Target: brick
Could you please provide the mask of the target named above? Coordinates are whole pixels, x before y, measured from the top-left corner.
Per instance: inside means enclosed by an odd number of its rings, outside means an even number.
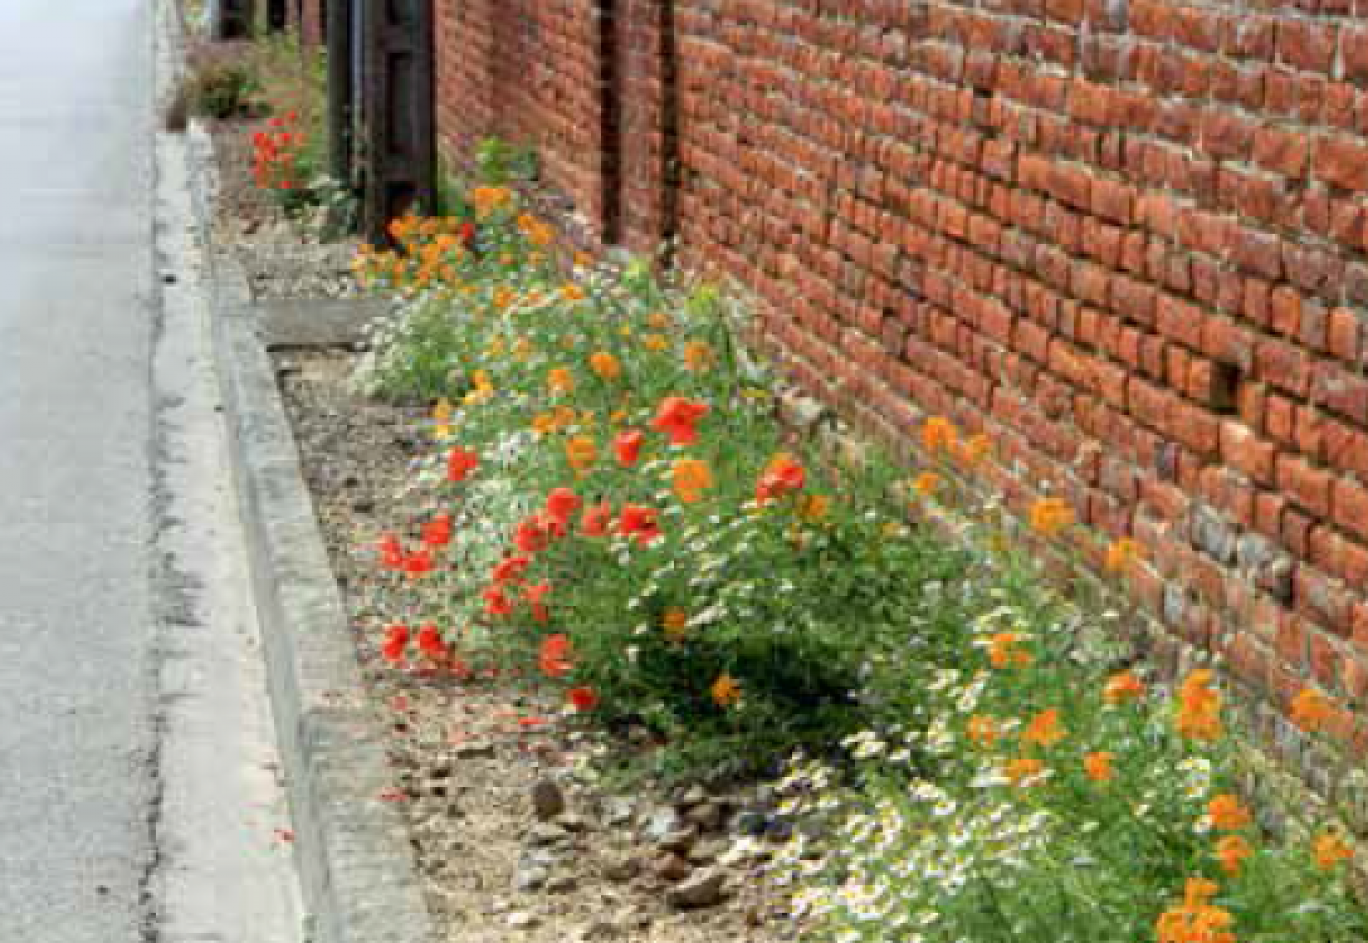
[[[1360,192],[1368,188],[1368,145],[1358,139],[1340,136],[1324,136],[1316,142],[1312,167],[1314,175],[1325,183],[1353,192]]]
[[[1340,479],[1334,483],[1333,508],[1333,518],[1336,524],[1344,528],[1359,538],[1368,539],[1368,490],[1357,483],[1347,479]]]

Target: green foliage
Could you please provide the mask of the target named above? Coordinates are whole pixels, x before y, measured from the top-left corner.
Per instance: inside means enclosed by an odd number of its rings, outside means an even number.
[[[203,45],[192,51],[178,97],[183,100],[185,109],[191,115],[223,121],[252,114],[254,99],[260,88],[260,81],[251,61],[240,48],[231,46]]]

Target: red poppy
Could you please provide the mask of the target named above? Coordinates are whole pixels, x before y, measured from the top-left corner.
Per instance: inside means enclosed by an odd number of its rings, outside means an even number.
[[[560,677],[566,674],[572,669],[570,640],[566,635],[557,633],[546,637],[542,642],[539,655],[539,669],[549,677]]]
[[[787,455],[781,455],[771,461],[762,474],[756,488],[756,501],[762,504],[791,493],[799,491],[805,486],[806,473],[804,468],[798,461]]]
[[[585,510],[580,523],[580,532],[583,536],[592,537],[602,537],[607,535],[612,515],[612,509],[610,504],[605,501],[599,504],[590,506]]]
[[[429,550],[423,549],[409,554],[403,559],[403,571],[412,577],[422,576],[432,571],[433,561]]]
[[[549,537],[560,538],[566,537],[569,532],[568,527],[569,521],[554,517],[543,512],[536,515],[536,520]]]
[[[494,567],[492,573],[492,578],[495,583],[502,583],[521,580],[531,561],[527,556],[515,556],[506,558]]]
[[[466,248],[470,248],[474,243],[476,236],[476,228],[474,224],[470,222],[466,222],[460,225],[459,233],[461,240]]]
[[[547,497],[545,512],[547,518],[551,521],[558,523],[562,528],[566,528],[570,519],[582,506],[582,501],[572,489],[562,487],[554,490]]]
[[[630,467],[636,464],[644,438],[644,434],[637,430],[628,430],[618,434],[613,441],[612,448],[619,463],[625,467]]]
[[[592,711],[599,703],[599,698],[597,694],[591,687],[581,686],[568,690],[568,700],[577,711],[583,712]]]
[[[548,582],[526,587],[524,591],[524,596],[531,606],[534,618],[541,623],[549,621],[549,612],[543,601],[546,595],[550,593],[552,587]]]
[[[549,542],[549,535],[547,529],[539,519],[535,518],[530,518],[519,525],[514,536],[514,542],[518,549],[528,553],[536,553],[546,549]]]
[[[485,601],[485,609],[488,614],[501,617],[511,615],[513,611],[512,603],[501,586],[495,586],[487,587],[482,594]]]
[[[417,638],[417,644],[420,651],[426,656],[435,661],[445,660],[449,654],[448,649],[439,629],[433,624],[428,623],[420,628]]]
[[[444,512],[423,526],[422,535],[422,541],[429,546],[435,547],[446,546],[452,540],[452,517]]]
[[[457,447],[449,453],[447,461],[447,479],[452,482],[462,482],[479,466],[479,458],[476,454]]]
[[[399,570],[403,568],[405,557],[404,550],[398,537],[393,534],[386,534],[378,542],[378,549],[381,555],[381,564],[383,568],[390,570]]]
[[[673,445],[688,445],[694,443],[697,438],[696,424],[708,411],[709,407],[705,404],[678,397],[668,397],[662,401],[652,422],[652,427],[666,434]]]
[[[635,536],[640,544],[648,544],[662,535],[658,525],[658,512],[654,509],[635,505],[627,504],[623,506],[615,532],[621,536]]]
[[[391,663],[397,663],[403,660],[405,650],[408,644],[410,635],[408,626],[401,624],[389,625],[385,641],[382,647],[382,656]]]

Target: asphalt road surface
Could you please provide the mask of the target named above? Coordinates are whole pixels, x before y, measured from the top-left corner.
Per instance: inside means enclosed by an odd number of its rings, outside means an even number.
[[[163,267],[185,265],[190,241],[176,227],[187,202],[154,159],[179,147],[156,135],[157,22],[155,0],[0,0],[0,943],[272,943],[297,939],[300,919],[290,857],[271,841],[284,816],[232,501],[226,481],[203,307],[197,304],[188,270],[172,282]]]

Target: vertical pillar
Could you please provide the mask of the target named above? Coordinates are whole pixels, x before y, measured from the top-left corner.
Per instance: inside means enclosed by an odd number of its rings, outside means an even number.
[[[410,211],[429,212],[434,210],[436,189],[433,10],[431,0],[361,0],[362,84],[360,91],[360,137],[358,144],[363,157],[362,221],[365,234],[376,243],[387,241],[387,222]]]
[[[224,41],[249,38],[253,33],[255,10],[254,0],[218,0],[211,32],[212,38],[217,41]]]
[[[353,0],[326,0],[326,40],[327,44],[329,157],[330,173],[334,179],[348,186],[355,184],[355,170],[353,164],[353,145],[355,125],[355,90],[353,80]]]

